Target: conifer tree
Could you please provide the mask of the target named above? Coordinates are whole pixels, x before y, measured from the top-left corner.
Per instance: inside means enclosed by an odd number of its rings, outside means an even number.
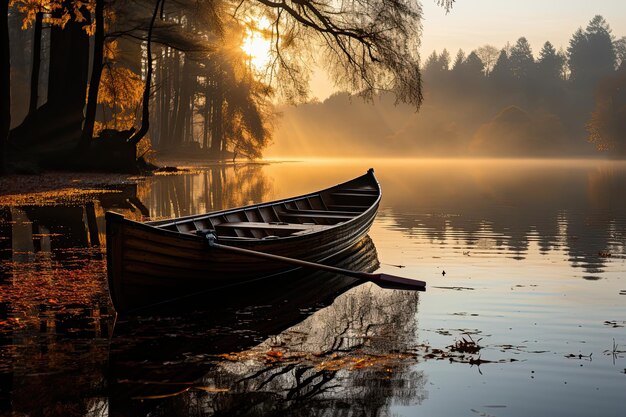
[[[569,42],[568,52],[569,62],[568,62],[571,75],[571,80],[580,87],[590,89],[594,87],[599,80],[613,72],[616,66],[616,55],[610,28],[608,24],[602,16],[596,15],[589,23],[585,31],[580,28],[575,32]]]
[[[553,83],[557,82],[561,77],[563,70],[564,61],[562,56],[559,55],[556,50],[550,42],[546,41],[542,49],[539,54],[539,58],[537,63],[538,77],[539,79]]]
[[[464,60],[465,62],[466,55],[465,57],[465,52],[461,49],[459,49],[455,57],[455,59],[452,68],[453,71],[457,71],[461,70]]]
[[[507,53],[503,48],[490,74],[490,79],[494,81],[498,85],[504,85],[508,84],[512,80],[510,60]]]
[[[528,41],[525,37],[521,37],[511,49],[510,58],[510,66],[512,77],[517,80],[528,80],[531,75],[534,64],[534,59],[532,54],[532,50]]]

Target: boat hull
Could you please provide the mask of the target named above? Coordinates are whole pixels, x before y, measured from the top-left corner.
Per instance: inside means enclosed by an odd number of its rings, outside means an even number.
[[[236,236],[220,235],[213,230],[207,232],[200,230],[195,233],[183,233],[163,227],[164,222],[142,223],[129,220],[115,213],[107,213],[107,252],[109,289],[114,306],[118,312],[126,312],[144,305],[171,300],[211,288],[236,284],[294,270],[286,264],[218,250],[209,247],[206,233],[215,233],[219,243],[272,254],[315,262],[323,261],[348,249],[366,235],[376,215],[380,199],[380,190],[372,172],[364,176],[324,191],[328,192],[347,185],[354,187],[354,181],[359,180],[378,191],[376,196],[372,194],[371,203],[356,215],[346,220],[332,224],[309,226],[311,218],[306,216],[297,223],[280,222],[278,231],[294,226],[311,227],[310,231],[298,232],[282,237],[270,236],[264,239],[244,238]],[[225,219],[252,209],[259,210],[254,206],[194,217],[213,219],[211,226],[217,223],[217,219]],[[275,212],[277,207],[287,207],[292,199],[264,204]],[[217,224],[214,228],[219,230],[220,226],[241,225],[241,222]],[[196,220],[191,216],[183,219],[185,224]]]

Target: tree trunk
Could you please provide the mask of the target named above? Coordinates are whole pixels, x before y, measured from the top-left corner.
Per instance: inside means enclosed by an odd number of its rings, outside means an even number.
[[[210,83],[207,75],[205,88],[204,93],[205,103],[204,101],[203,116],[204,120],[203,127],[203,150],[206,152],[209,148],[209,128],[210,106]]]
[[[173,132],[173,136],[178,146],[182,145],[185,141],[185,124],[189,110],[189,106],[190,98],[188,85],[189,71],[189,62],[185,54],[183,66],[181,70],[179,86],[178,110],[172,115],[175,119],[175,123]]]
[[[85,120],[81,137],[80,146],[83,148],[88,148],[92,140],[95,123],[98,93],[103,66],[104,32],[104,0],[96,0],[95,9],[95,24],[94,45],[92,71],[91,78],[89,86],[88,99],[85,115]]]
[[[11,143],[27,148],[32,145],[55,142],[65,145],[73,144],[74,147],[81,137],[89,64],[89,38],[83,28],[90,23],[90,13],[83,9],[82,14],[86,17],[86,21],[77,22],[73,15],[64,27],[54,26],[50,28],[50,61],[48,75],[48,85],[47,102],[33,113],[29,113],[22,123],[11,132]],[[73,10],[73,2],[66,0],[65,4],[69,10]],[[54,11],[53,16],[60,19],[62,11]]]
[[[211,146],[210,153],[213,158],[221,158],[221,154],[223,138],[223,122],[222,118],[223,102],[223,95],[221,83],[220,74],[216,72],[215,85],[215,93],[213,97],[212,114],[212,125]]]
[[[10,110],[10,64],[8,20],[8,0],[0,0],[0,174],[6,171],[5,161],[6,155],[6,144],[8,137],[10,126],[11,115]]]
[[[162,101],[163,97],[162,90],[162,73],[161,69],[163,60],[163,51],[161,47],[156,54],[155,65],[154,83],[156,87],[154,104],[152,113],[153,119],[157,121],[160,120],[160,113],[162,106]],[[151,140],[153,147],[158,147],[161,139],[160,127],[158,127],[158,123],[151,123]]]
[[[169,140],[168,133],[169,135],[169,113],[171,98],[171,78],[169,73],[170,65],[170,55],[171,51],[169,47],[162,47],[164,48],[160,65],[161,82],[160,86],[161,90],[161,105],[159,115],[160,122],[159,135],[159,149],[165,149]]]
[[[189,111],[187,116],[186,127],[187,125],[186,132],[186,137],[187,137],[186,141],[190,143],[195,142],[194,133],[194,117],[195,105],[194,94],[191,94],[189,98]]]
[[[0,92],[0,122],[0,175],[6,171],[6,144],[9,137],[9,129],[11,125],[11,69],[9,49],[9,2],[5,0],[0,0]]]
[[[8,16],[8,35],[10,42],[10,62],[11,112],[11,124],[10,128],[20,124],[23,119],[27,116],[29,104],[29,95],[23,93],[29,91],[30,76],[32,53],[32,30],[22,30],[23,16],[13,7],[9,7]],[[11,132],[8,144],[12,143],[13,132]],[[4,92],[4,89],[0,89],[0,94]],[[6,60],[0,59],[1,64]],[[3,14],[2,18],[7,18]],[[1,3],[6,0],[0,0]]]
[[[152,35],[154,26],[160,5],[164,0],[157,0],[148,31],[147,42],[147,66],[146,77],[143,95],[142,112],[142,120],[140,129],[131,136],[128,140],[129,143],[136,146],[139,141],[145,136],[149,129],[149,119],[150,115],[149,111],[150,91],[153,68],[152,47]]]
[[[86,87],[88,80],[89,50],[89,38],[82,26],[90,23],[90,14],[83,10],[84,14],[89,20],[85,22],[75,22],[74,15],[64,28],[55,25],[51,29],[51,47],[48,94],[48,102],[70,104],[74,112],[78,110],[82,113],[85,102]],[[73,3],[66,1],[68,7],[71,11]],[[80,104],[80,109],[75,108]]]
[[[167,114],[166,117],[170,120],[168,134],[168,147],[171,148],[179,144],[179,138],[176,137],[176,123],[175,118],[178,113],[180,104],[180,52],[174,50],[173,54],[174,58],[170,63],[169,68],[173,69],[171,74],[172,86],[171,91],[173,95],[172,100],[172,112]]]
[[[33,41],[32,68],[31,75],[30,90],[29,113],[30,114],[34,113],[37,109],[39,96],[39,79],[41,59],[41,49],[42,29],[43,13],[41,12],[37,12],[35,19]]]

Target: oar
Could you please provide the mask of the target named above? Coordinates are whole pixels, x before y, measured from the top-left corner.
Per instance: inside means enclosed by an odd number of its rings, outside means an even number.
[[[214,236],[209,234],[207,237],[210,247],[217,249],[254,257],[290,264],[302,267],[320,270],[344,275],[372,282],[383,288],[415,290],[424,291],[426,286],[424,281],[406,278],[383,273],[370,273],[345,269],[328,265],[286,257],[253,250],[230,246],[217,243]]]

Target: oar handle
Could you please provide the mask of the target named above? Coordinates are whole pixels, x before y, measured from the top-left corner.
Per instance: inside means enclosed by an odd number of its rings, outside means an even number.
[[[355,271],[328,265],[272,254],[243,248],[226,245],[217,242],[215,235],[208,233],[206,237],[210,247],[244,255],[288,264],[340,274],[364,280],[373,282],[382,287],[388,288],[424,290],[426,285],[424,281],[417,280],[380,273],[376,274],[359,271]]]
[[[361,272],[348,270],[328,265],[310,262],[308,261],[292,258],[282,256],[253,250],[221,244],[216,241],[215,237],[211,235],[206,235],[210,246],[217,249],[224,250],[244,255],[290,264],[298,266],[311,268],[328,271],[326,272],[340,273],[358,278],[364,278]]]

